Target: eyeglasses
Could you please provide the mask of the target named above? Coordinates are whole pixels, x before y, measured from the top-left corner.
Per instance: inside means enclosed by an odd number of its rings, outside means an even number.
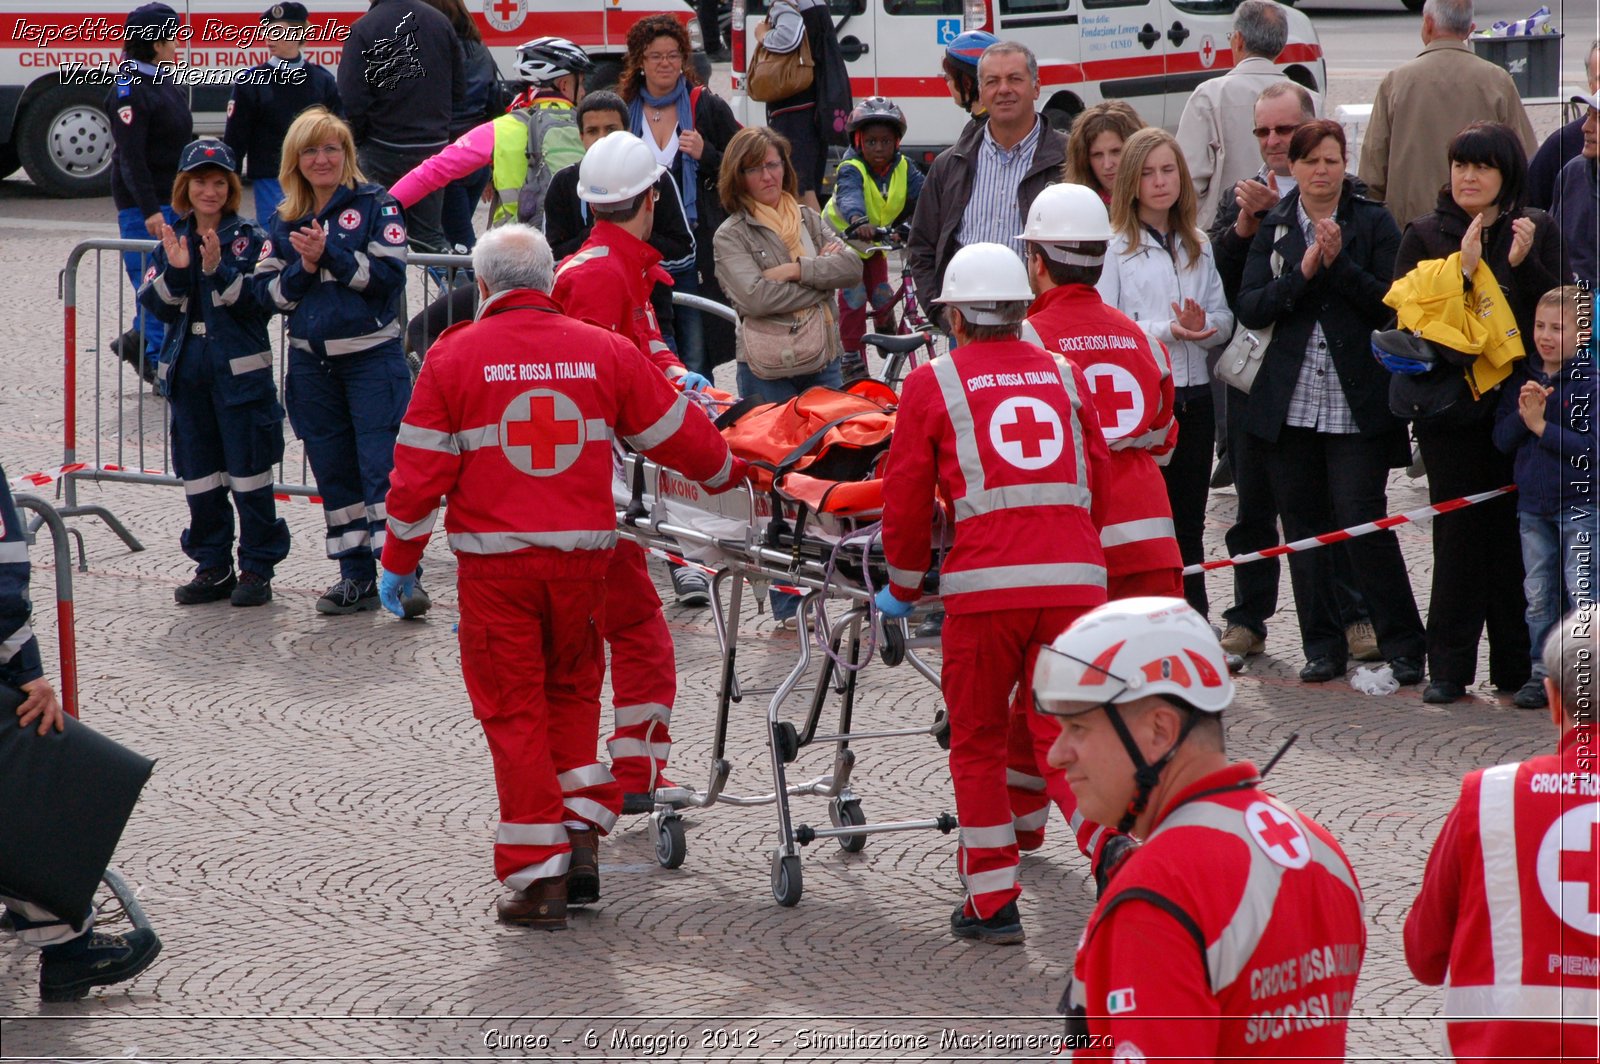
[[[782,173],[784,168],[782,161],[775,161],[754,166],[742,168],[742,172],[745,176],[750,177],[770,173]]]
[[[682,51],[674,51],[670,52],[655,52],[647,53],[642,57],[647,63],[656,64],[677,64],[682,62],[683,56]]]
[[[1255,137],[1259,139],[1264,139],[1270,135],[1275,134],[1280,137],[1292,135],[1299,126],[1295,125],[1283,125],[1255,127],[1252,131]]]
[[[301,150],[298,155],[302,160],[311,161],[319,157],[338,158],[344,154],[344,149],[338,145],[325,145],[320,147],[309,147]]]

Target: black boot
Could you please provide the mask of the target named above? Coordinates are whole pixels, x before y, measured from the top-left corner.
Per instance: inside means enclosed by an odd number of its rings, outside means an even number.
[[[178,605],[191,605],[219,601],[230,597],[237,584],[236,576],[230,567],[207,567],[199,570],[189,582],[174,590],[174,598]]]
[[[67,942],[43,948],[40,978],[40,997],[44,1002],[71,1002],[85,997],[91,987],[118,983],[133,978],[150,965],[162,949],[160,940],[151,929],[136,929],[123,934],[91,932]]]

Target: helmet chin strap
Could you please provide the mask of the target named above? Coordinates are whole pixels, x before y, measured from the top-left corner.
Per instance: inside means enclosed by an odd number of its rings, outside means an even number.
[[[1198,714],[1190,710],[1177,739],[1169,749],[1153,763],[1147,763],[1115,703],[1107,701],[1101,705],[1135,767],[1134,779],[1136,784],[1136,791],[1116,829],[1119,833],[1130,833],[1136,820],[1147,808],[1149,799],[1160,779],[1162,772],[1185,740],[1196,722]]]

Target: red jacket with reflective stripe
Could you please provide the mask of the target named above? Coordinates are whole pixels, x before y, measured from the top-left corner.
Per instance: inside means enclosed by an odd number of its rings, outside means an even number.
[[[1260,790],[1255,766],[1241,762],[1205,776],[1180,792],[1161,812],[1147,840],[1121,867],[1092,914],[1077,953],[1070,1000],[1086,1010],[1089,1033],[1101,1036],[1094,1048],[1076,1052],[1075,1060],[1344,1059],[1348,1018],[1366,939],[1361,892],[1346,856],[1328,831]]]
[[[496,294],[480,306],[477,319],[448,328],[429,351],[399,432],[387,501],[388,524],[382,562],[393,573],[413,572],[436,520],[441,495],[449,499],[446,523],[451,548],[461,555],[499,555],[516,552],[542,563],[548,578],[603,578],[617,534],[611,482],[614,433],[651,457],[716,491],[731,486],[743,470],[705,414],[676,390],[631,344],[611,333],[564,316],[546,294],[526,289]]]
[[[1576,727],[1565,732],[1558,753],[1469,773],[1428,860],[1420,892],[1403,928],[1407,963],[1420,982],[1435,986],[1447,982],[1444,1011],[1448,1042],[1457,1060],[1507,1058],[1595,1060],[1597,1052],[1596,1004],[1600,983],[1600,774],[1596,773],[1592,746],[1585,749]],[[1485,1017],[1475,1021],[1454,1021],[1453,1016]],[[1515,1020],[1511,1016],[1548,1018]]]
[[[1022,340],[972,343],[914,370],[904,383],[893,439],[884,468],[883,542],[893,593],[903,601],[915,601],[930,560],[936,498],[949,499],[955,521],[954,540],[941,565],[939,590],[946,612],[957,614],[1026,607],[1097,605],[1105,601],[1105,562],[1099,539],[1098,501],[1110,490],[1109,457],[1082,373],[1066,361]]]
[[[1168,493],[1157,462],[1169,456],[1177,440],[1171,371],[1166,349],[1120,311],[1104,303],[1095,287],[1069,284],[1045,292],[1033,303],[1028,321],[1040,343],[1050,353],[1063,355],[1084,372],[1110,453],[1115,489],[1106,499],[1101,541],[1112,576],[1181,567]]]
[[[552,296],[566,314],[616,332],[630,340],[671,379],[688,372],[662,339],[650,298],[655,283],[673,284],[670,275],[660,267],[660,251],[610,222],[598,220],[582,247],[558,266]]]

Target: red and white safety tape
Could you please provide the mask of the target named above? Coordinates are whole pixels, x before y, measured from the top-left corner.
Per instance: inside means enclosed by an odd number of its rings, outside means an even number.
[[[1517,491],[1515,485],[1508,485],[1500,488],[1447,501],[1343,529],[1276,546],[1265,550],[1187,566],[1182,570],[1185,576],[1300,552],[1331,544],[1409,523],[1423,523],[1438,515],[1461,509]]]
[[[12,491],[33,491],[47,487],[62,480],[68,475],[86,470],[112,472],[135,472],[159,476],[174,476],[169,470],[131,467],[108,463],[99,464],[80,462],[63,465],[53,472],[42,471],[30,473],[9,480],[9,486]],[[295,495],[274,492],[274,498],[279,501],[289,501],[293,499],[300,499],[312,504],[321,505],[323,501],[322,497],[315,495]]]
[[[646,552],[655,557],[696,570],[709,576],[715,576],[718,570],[656,547],[646,547]],[[808,589],[796,586],[772,583],[771,589],[779,592],[800,595],[806,594]]]

